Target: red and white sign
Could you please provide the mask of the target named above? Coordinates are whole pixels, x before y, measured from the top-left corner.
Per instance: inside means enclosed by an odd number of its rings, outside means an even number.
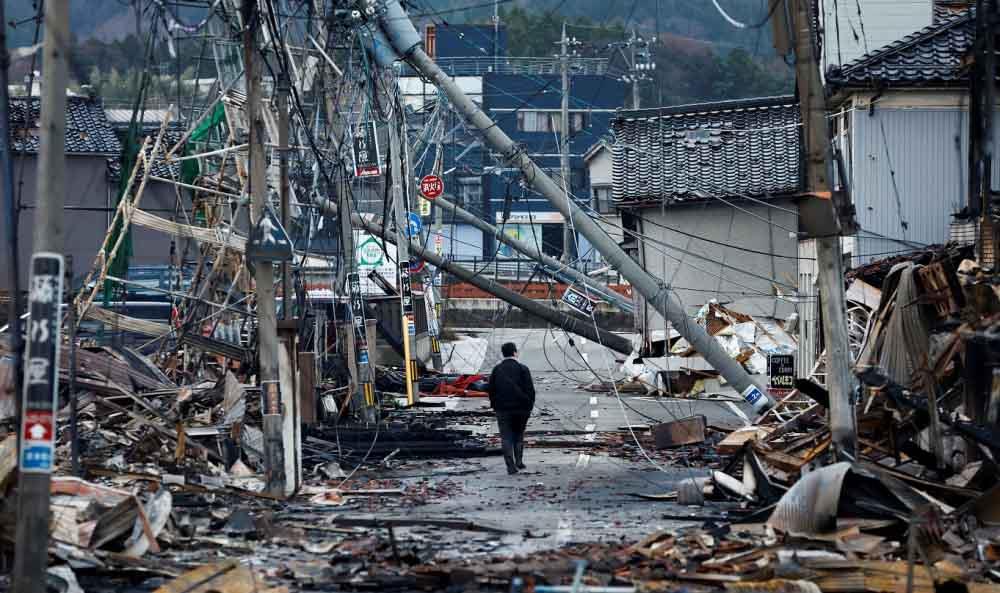
[[[48,411],[27,411],[23,422],[24,432],[22,438],[27,441],[51,441],[54,439],[53,428],[53,414]]]
[[[435,199],[443,194],[444,190],[443,180],[439,177],[435,175],[425,175],[420,182],[420,191],[423,196],[428,199],[431,200]]]

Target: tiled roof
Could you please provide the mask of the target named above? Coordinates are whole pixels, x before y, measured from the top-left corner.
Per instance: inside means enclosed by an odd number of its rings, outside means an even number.
[[[968,84],[967,69],[964,65],[964,58],[972,46],[975,38],[975,11],[968,10],[942,19],[932,25],[872,52],[840,67],[831,67],[826,78],[833,86],[848,87],[902,87],[951,86]]]
[[[99,102],[83,97],[67,97],[66,118],[65,151],[69,154],[94,154],[116,156],[121,152],[121,146]],[[39,97],[12,97],[9,102],[10,108],[10,123],[12,149],[15,153],[24,150],[28,152],[37,152],[39,145],[39,125],[41,101]]]
[[[167,164],[163,159],[163,155],[182,138],[183,132],[179,130],[166,130],[161,145],[161,150],[158,158],[154,160],[151,170],[152,176],[168,179],[180,179],[181,171],[179,161],[173,161]],[[121,174],[122,168],[119,158],[109,159],[108,165],[111,178],[117,180]],[[147,155],[151,152],[155,138],[155,134],[145,134],[139,137],[140,146],[146,135],[150,136],[150,142],[146,151]]]
[[[613,153],[613,199],[626,203],[701,200],[717,196],[732,199],[739,194],[762,198],[799,193],[801,186],[800,132],[799,107],[793,96],[784,96],[622,112],[611,122],[615,138]]]

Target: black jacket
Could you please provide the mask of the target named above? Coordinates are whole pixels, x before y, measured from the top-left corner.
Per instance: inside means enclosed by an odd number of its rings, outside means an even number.
[[[496,365],[491,373],[488,390],[491,406],[494,410],[502,412],[531,412],[535,401],[535,392],[530,372],[528,368],[512,358],[507,358]]]

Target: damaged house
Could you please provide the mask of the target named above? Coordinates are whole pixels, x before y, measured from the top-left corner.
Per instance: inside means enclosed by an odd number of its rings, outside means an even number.
[[[662,279],[693,316],[711,298],[754,317],[783,318],[794,312],[798,270],[798,218],[796,198],[801,192],[803,172],[800,153],[799,106],[792,96],[784,96],[621,112],[611,123],[617,140],[613,147],[613,197],[622,215],[622,225],[633,233],[625,239],[645,268]],[[664,329],[664,320],[650,307],[640,307],[639,326],[646,332]]]
[[[969,61],[975,37],[975,12],[968,10],[958,13],[938,12],[935,23],[844,65],[828,69],[826,77],[832,92],[831,103],[835,146],[841,154],[861,230],[855,238],[845,239],[844,250],[851,253],[854,266],[923,246],[943,243],[951,239],[971,243],[977,234],[973,225],[960,222],[952,225],[953,216],[965,210],[969,184]],[[995,166],[992,172],[992,186],[1000,185],[1000,173]],[[1000,137],[994,129],[994,143]]]

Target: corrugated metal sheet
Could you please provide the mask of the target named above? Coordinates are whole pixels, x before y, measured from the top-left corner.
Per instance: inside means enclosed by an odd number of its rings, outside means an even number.
[[[926,244],[946,242],[951,215],[962,208],[966,198],[967,114],[959,109],[910,109],[876,108],[871,116],[867,111],[855,111],[852,118],[852,190],[861,229],[855,264],[878,258],[884,253],[908,248],[908,242]],[[1000,179],[1000,168],[995,167],[993,173],[994,187]]]

